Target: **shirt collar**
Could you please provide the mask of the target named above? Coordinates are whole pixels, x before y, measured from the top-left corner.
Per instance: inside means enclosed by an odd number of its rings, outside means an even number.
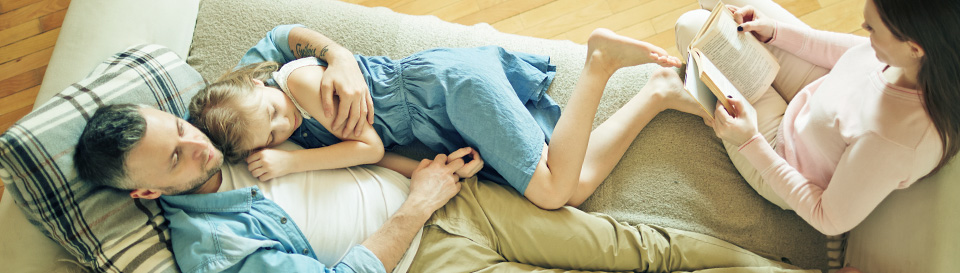
[[[254,201],[264,200],[264,197],[260,189],[256,186],[243,188],[224,192],[201,194],[192,194],[169,196],[164,195],[159,197],[165,202],[174,207],[193,212],[246,212],[251,210]]]

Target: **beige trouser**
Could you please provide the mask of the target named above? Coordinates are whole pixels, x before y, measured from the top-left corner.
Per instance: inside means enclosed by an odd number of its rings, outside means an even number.
[[[781,68],[770,89],[761,96],[753,105],[757,111],[758,125],[759,132],[766,138],[771,146],[775,147],[782,118],[788,103],[805,86],[826,74],[829,70],[806,61],[792,54],[773,46],[766,46],[776,58]],[[784,209],[791,209],[782,198],[773,191],[769,184],[765,183],[760,173],[738,150],[738,146],[723,141],[724,146],[731,160],[742,176],[761,196]],[[676,24],[676,35],[678,48],[686,58],[687,48],[693,38],[708,18],[710,11],[706,10],[698,10],[685,13],[678,20]],[[803,22],[777,4],[769,0],[727,0],[723,3],[740,7],[747,5],[753,6],[762,13],[782,23],[806,26]],[[700,0],[701,7],[712,9],[716,4],[716,0]]]
[[[569,207],[549,211],[538,208],[513,190],[491,182],[479,182],[475,179],[468,179],[463,184],[460,193],[434,214],[425,226],[421,244],[409,272],[555,272],[579,270],[605,271],[671,272],[704,270],[698,272],[820,272],[796,270],[791,266],[769,260],[726,242],[706,235],[646,225],[628,226],[602,214],[591,214]]]

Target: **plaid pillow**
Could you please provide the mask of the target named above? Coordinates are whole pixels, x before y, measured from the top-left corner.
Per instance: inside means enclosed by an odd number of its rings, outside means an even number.
[[[0,137],[0,176],[9,192],[28,219],[46,235],[59,243],[83,264],[97,271],[106,272],[160,271],[165,272],[178,272],[172,254],[167,224],[157,201],[130,198],[127,192],[97,187],[77,179],[73,162],[74,147],[88,119],[100,106],[121,103],[136,103],[150,105],[182,117],[187,116],[189,99],[205,86],[203,78],[172,51],[158,45],[141,45],[132,47],[113,56],[96,67],[88,77],[70,86],[18,122]]]

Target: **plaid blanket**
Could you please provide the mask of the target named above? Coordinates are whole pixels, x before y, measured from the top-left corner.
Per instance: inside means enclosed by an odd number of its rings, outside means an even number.
[[[82,263],[96,271],[105,272],[159,271],[164,272],[178,272],[172,253],[167,225],[157,201],[130,198],[127,192],[97,187],[79,180],[75,173],[73,162],[74,147],[88,119],[100,106],[121,103],[135,103],[149,105],[182,117],[187,116],[189,99],[205,86],[203,78],[172,51],[157,45],[139,45],[118,53],[96,67],[88,77],[70,86],[14,125],[0,137],[0,176],[11,196],[29,220],[47,236],[58,242]]]

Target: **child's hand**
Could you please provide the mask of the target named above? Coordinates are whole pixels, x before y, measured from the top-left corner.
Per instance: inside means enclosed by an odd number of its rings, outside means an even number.
[[[271,179],[288,174],[293,162],[291,153],[287,151],[267,148],[252,154],[247,158],[248,168],[253,176],[257,178],[262,182]]]
[[[471,158],[471,160],[460,168],[455,172],[460,178],[468,178],[473,176],[483,168],[484,162],[477,151],[470,147],[464,147],[453,152],[448,155],[447,160],[447,164],[457,159],[464,159],[463,161],[466,162],[467,161],[464,157],[469,155]]]

